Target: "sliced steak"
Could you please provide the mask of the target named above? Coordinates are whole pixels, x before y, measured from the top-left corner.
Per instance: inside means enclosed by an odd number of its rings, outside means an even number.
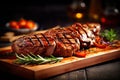
[[[27,35],[18,39],[13,42],[12,47],[13,51],[19,54],[27,54],[31,53],[36,54],[40,54],[42,56],[48,56],[52,55],[57,56],[61,56],[66,57],[74,55],[75,52],[79,51],[79,50],[84,48],[88,48],[92,45],[94,45],[95,40],[96,36],[99,36],[100,29],[100,25],[99,24],[91,23],[84,24],[76,23],[71,26],[67,27],[54,29],[48,30],[48,31],[44,33],[32,34]]]

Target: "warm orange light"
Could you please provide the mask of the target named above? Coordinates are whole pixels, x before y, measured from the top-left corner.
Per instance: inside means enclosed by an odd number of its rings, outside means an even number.
[[[100,17],[96,14],[94,14],[93,17],[94,19],[98,19]]]
[[[75,17],[79,19],[83,17],[83,14],[81,13],[76,13]]]

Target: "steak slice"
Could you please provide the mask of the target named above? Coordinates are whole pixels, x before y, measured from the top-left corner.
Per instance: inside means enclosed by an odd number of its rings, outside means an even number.
[[[78,38],[73,38],[70,33],[63,33],[59,34],[56,34],[56,45],[57,43],[55,51],[53,54],[55,56],[62,56],[66,57],[71,56],[80,49],[80,44]]]
[[[42,56],[50,56],[50,55],[66,57],[74,55],[74,53],[75,53],[81,49],[86,48],[88,48],[92,46],[95,41],[97,35],[98,37],[99,35],[100,30],[100,26],[99,24],[91,23],[84,24],[76,23],[71,26],[62,28],[53,29],[49,30],[46,32],[45,33],[31,34],[24,36],[18,39],[13,42],[12,47],[13,51],[19,54],[27,54],[31,53],[36,54],[40,54]]]
[[[54,39],[50,37],[45,36],[45,35],[41,33],[39,34],[34,34],[25,36],[18,39],[13,42],[12,47],[13,51],[19,54],[26,54],[30,53],[39,54],[44,56],[48,56],[52,54],[55,48],[56,44]]]

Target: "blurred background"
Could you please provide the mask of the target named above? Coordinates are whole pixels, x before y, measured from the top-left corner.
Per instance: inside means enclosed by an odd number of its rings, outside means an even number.
[[[46,29],[49,28],[53,27],[57,25],[63,26],[67,26],[72,24],[76,22],[86,23],[87,22],[96,22],[100,23],[103,27],[107,27],[107,28],[111,27],[115,27],[120,25],[120,13],[119,0],[32,0],[28,1],[24,0],[25,1],[21,0],[11,1],[3,0],[5,1],[0,1],[0,34],[1,36],[4,32],[8,31],[5,26],[7,22],[14,20],[17,20],[21,18],[28,19],[35,21],[39,26],[38,30]]]

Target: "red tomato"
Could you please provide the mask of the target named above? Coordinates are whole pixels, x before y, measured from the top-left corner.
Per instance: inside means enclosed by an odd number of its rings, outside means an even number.
[[[11,21],[9,25],[10,25],[10,27],[15,29],[19,29],[19,26],[17,22],[15,21]]]
[[[98,36],[97,38],[96,36],[96,41],[94,43],[95,46],[99,48],[106,48],[107,46],[108,45],[102,42],[104,40]]]
[[[78,52],[77,53],[76,51],[75,56],[80,57],[85,57],[87,53],[86,51],[80,51]]]
[[[34,22],[29,20],[29,22],[28,20],[25,27],[30,29],[34,28],[35,24]]]
[[[27,21],[24,19],[20,19],[18,23],[20,27],[20,28],[24,28],[26,25]]]
[[[106,48],[108,46],[106,44],[102,44],[95,42],[94,41],[94,45],[99,48]]]

